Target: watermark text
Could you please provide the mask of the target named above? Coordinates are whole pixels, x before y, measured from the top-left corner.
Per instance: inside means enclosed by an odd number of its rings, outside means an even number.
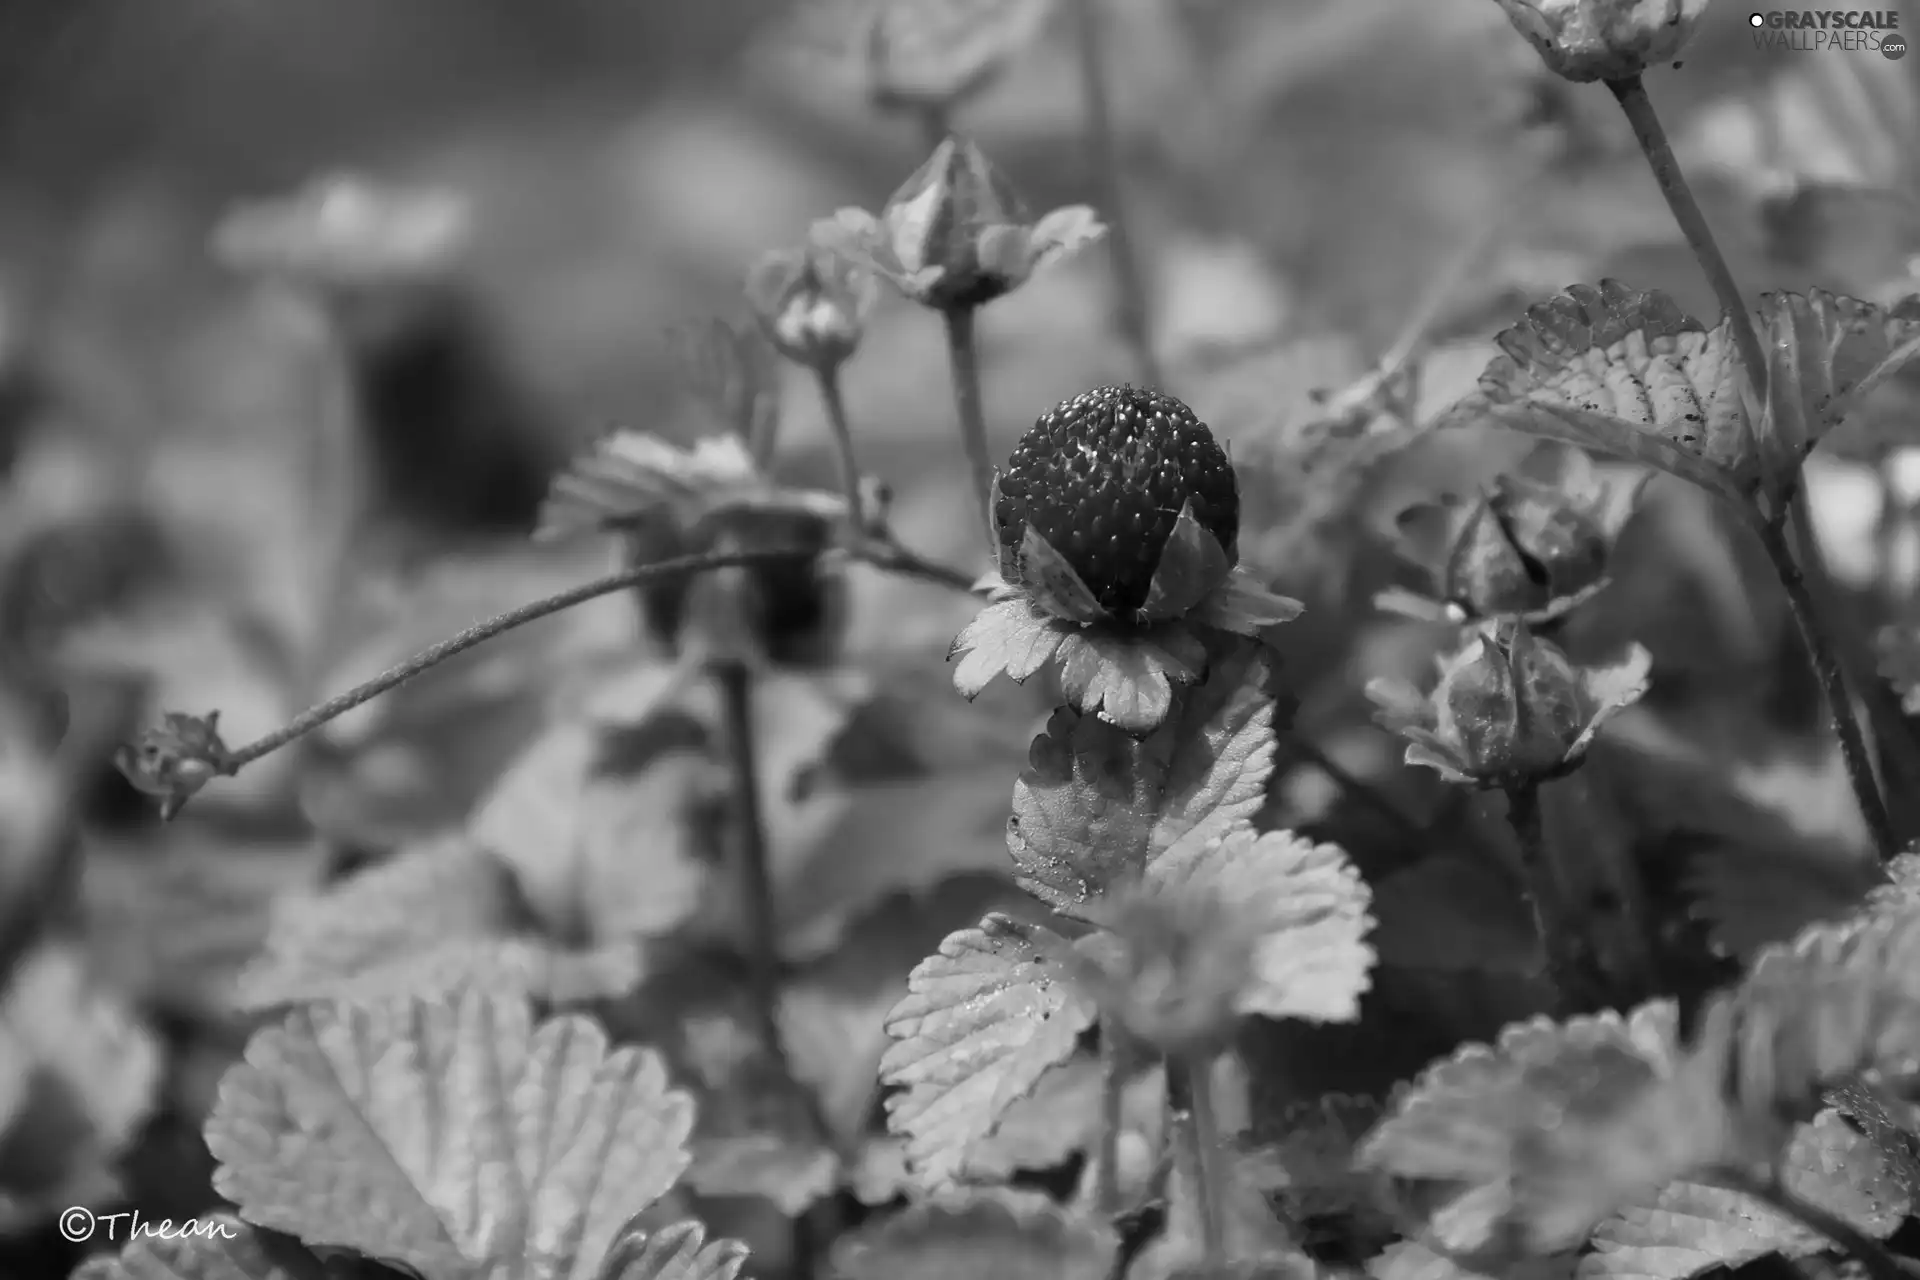
[[[230,1240],[238,1235],[233,1223],[197,1218],[177,1222],[171,1219],[148,1219],[135,1210],[98,1215],[84,1206],[73,1206],[63,1211],[58,1218],[58,1229],[64,1239],[75,1244],[98,1238],[114,1242],[126,1242],[141,1238],[151,1238],[167,1240],[198,1237]]]

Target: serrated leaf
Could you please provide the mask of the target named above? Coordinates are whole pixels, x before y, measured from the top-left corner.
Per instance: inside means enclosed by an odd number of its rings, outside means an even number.
[[[1670,1074],[1677,1050],[1677,1011],[1670,1001],[1644,1005],[1626,1019],[1614,1013],[1577,1017],[1558,1024],[1542,1017],[1506,1027],[1493,1044],[1469,1044],[1433,1066],[1397,1094],[1388,1116],[1367,1136],[1356,1159],[1357,1167],[1430,1185],[1435,1229],[1441,1243],[1453,1250],[1474,1251],[1495,1243],[1530,1206],[1521,1203],[1516,1185],[1531,1142],[1568,1120],[1602,1116],[1634,1099],[1656,1080]]]
[[[1874,1238],[1885,1239],[1898,1229],[1914,1208],[1914,1191],[1907,1177],[1910,1171],[1897,1166],[1872,1138],[1852,1126],[1838,1109],[1828,1108],[1797,1129],[1782,1162],[1782,1186],[1789,1194],[1834,1214]]]
[[[1233,1004],[1238,1013],[1339,1023],[1358,1019],[1360,997],[1367,989],[1375,955],[1366,939],[1373,926],[1370,890],[1344,851],[1336,845],[1311,842],[1290,831],[1236,831],[1222,838],[1204,826],[1188,833],[1148,863],[1148,880],[1156,886],[1207,891],[1238,915],[1256,938],[1250,972]]]
[[[475,991],[449,1002],[412,999],[307,1006],[250,1040],[244,1061],[228,1073],[206,1127],[207,1144],[219,1165],[213,1185],[250,1223],[299,1236],[312,1246],[350,1249],[443,1280],[486,1277],[508,1266],[538,1280],[592,1280],[619,1226],[669,1190],[687,1165],[693,1103],[669,1087],[660,1057],[639,1047],[611,1050],[604,1031],[588,1019],[570,1014],[536,1026],[525,999]]]
[[[1733,1268],[1775,1252],[1798,1258],[1827,1248],[1825,1239],[1739,1193],[1700,1183],[1679,1181],[1661,1191],[1649,1205],[1629,1209],[1598,1227],[1592,1237],[1593,1251],[1580,1261],[1578,1280],[1683,1280],[1715,1268]]]
[[[313,896],[278,903],[264,950],[239,976],[236,995],[240,1008],[259,1012],[308,1001],[387,995],[439,996],[470,986],[519,990],[539,999],[565,1001],[616,996],[632,989],[641,977],[641,957],[631,941],[574,949],[549,940],[539,931],[508,869],[458,835],[422,844]]]
[[[1740,1047],[1737,1075],[1732,1080],[1739,1102],[1757,1112],[1812,1117],[1826,1091],[1867,1072],[1882,1071],[1890,1078],[1904,1077],[1920,1059],[1920,915],[1889,913],[1810,928],[1791,943],[1768,949],[1756,957],[1745,980],[1724,1001]]]
[[[1719,953],[1746,960],[1763,947],[1788,941],[1812,925],[1839,920],[1854,912],[1882,875],[1878,861],[1850,856],[1850,851],[1802,841],[1780,841],[1770,845],[1718,845],[1701,852],[1689,862],[1684,883],[1694,916],[1707,924],[1711,943]]]
[[[1756,492],[1764,477],[1752,431],[1739,360],[1728,321],[1709,331],[1659,291],[1638,292],[1613,279],[1596,286],[1578,285],[1528,311],[1526,321],[1503,332],[1496,340],[1502,352],[1487,368],[1478,387],[1447,416],[1451,423],[1486,417],[1523,433],[1571,444],[1602,455],[1656,467],[1735,501]]]
[[[230,1214],[216,1214],[182,1225],[178,1235],[144,1234],[133,1237],[119,1254],[90,1258],[73,1272],[70,1280],[314,1280],[321,1272],[320,1264],[293,1243],[270,1238]]]
[[[1794,477],[1808,453],[1874,389],[1920,355],[1920,319],[1902,319],[1873,304],[1815,289],[1806,294],[1778,293],[1763,296],[1759,320],[1769,359],[1768,408],[1759,445],[1770,476],[1778,480]]]
[[[938,1195],[853,1234],[835,1246],[834,1273],[842,1280],[941,1280],[955,1276],[991,1276],[998,1280],[1104,1280],[1119,1248],[1118,1237],[1104,1223],[1073,1217],[1042,1194],[994,1189],[970,1189]]]
[[[889,1128],[909,1140],[909,1157],[923,1181],[936,1185],[956,1177],[972,1144],[989,1133],[1013,1103],[1033,1089],[1045,1072],[1070,1058],[1096,1010],[1062,977],[1059,960],[1047,953],[1065,943],[1049,930],[996,913],[986,917],[978,928],[955,933],[909,977],[909,994],[889,1013],[887,1031],[896,1041],[881,1059],[881,1082],[902,1089],[887,1100]]]
[[[615,1239],[598,1274],[597,1280],[737,1280],[750,1255],[746,1244],[727,1238],[706,1239],[705,1227],[697,1221],[683,1221],[649,1233],[632,1226]]]
[[[1218,838],[1248,822],[1263,803],[1275,756],[1274,702],[1267,688],[1268,659],[1249,643],[1216,660],[1210,680],[1185,696],[1161,729],[1138,741],[1101,720],[1059,710],[1029,748],[1030,765],[1016,783],[1007,839],[1021,886],[1057,910],[1072,916],[1121,882],[1140,876],[1150,860],[1183,837]]]

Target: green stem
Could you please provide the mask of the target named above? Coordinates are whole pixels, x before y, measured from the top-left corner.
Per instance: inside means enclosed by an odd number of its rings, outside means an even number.
[[[1627,118],[1679,228],[1708,279],[1728,319],[1757,405],[1766,413],[1769,401],[1769,367],[1765,350],[1742,295],[1680,167],[1640,76],[1608,83]],[[1884,857],[1897,848],[1834,649],[1819,619],[1818,604],[1778,527],[1788,513],[1769,513],[1762,531],[1807,645],[1816,675],[1827,695],[1832,720],[1863,814]],[[1808,573],[1821,574],[1824,568],[1810,555]],[[1904,763],[1904,746],[1896,742],[1891,752]],[[1811,527],[1802,535],[1811,542]],[[1804,518],[1803,502],[1797,512]]]
[[[1088,149],[1093,161],[1101,211],[1107,226],[1107,241],[1117,297],[1117,326],[1139,377],[1150,386],[1162,386],[1161,373],[1153,347],[1147,290],[1129,219],[1107,73],[1101,18],[1095,0],[1074,0],[1073,12],[1080,65]]]
[[[1547,859],[1539,781],[1523,781],[1507,786],[1508,818],[1519,845],[1524,880],[1523,889],[1546,964],[1558,1010],[1570,1011],[1580,998],[1583,986],[1569,922],[1558,905],[1558,887]]]
[[[1714,1179],[1727,1188],[1748,1196],[1793,1219],[1803,1226],[1823,1236],[1855,1258],[1872,1280],[1914,1280],[1914,1274],[1880,1243],[1839,1216],[1791,1194],[1773,1177],[1758,1177],[1743,1169],[1714,1170]]]
[[[1640,76],[1607,83],[1624,112],[1680,230],[1709,281],[1723,311],[1730,318],[1745,370],[1757,394],[1756,403],[1765,406],[1768,363],[1747,305],[1679,165]]]
[[[1165,1062],[1167,1096],[1176,1167],[1192,1191],[1204,1253],[1205,1266],[1222,1266],[1227,1260],[1224,1185],[1220,1163],[1220,1140],[1212,1097],[1211,1056],[1204,1052],[1170,1055]]]
[[[984,414],[975,324],[977,307],[961,306],[943,311],[953,395],[959,427],[969,464],[976,499],[990,547],[993,535],[990,495],[995,471],[992,460]]]
[[[1121,1028],[1110,1017],[1101,1023],[1099,1033],[1099,1055],[1102,1081],[1099,1142],[1096,1158],[1094,1196],[1095,1211],[1102,1220],[1110,1222],[1120,1215],[1121,1209],[1118,1171],[1124,1085]]]
[[[1883,860],[1892,859],[1899,847],[1877,785],[1871,762],[1832,643],[1820,621],[1817,604],[1809,590],[1783,530],[1784,512],[1781,518],[1755,521],[1758,531],[1779,578],[1829,706],[1831,722],[1841,750],[1843,762],[1870,835]]]
[[[1812,521],[1804,485],[1798,485],[1790,499],[1789,513],[1797,558],[1819,618],[1831,620],[1842,672],[1849,686],[1857,691],[1873,738],[1883,796],[1895,838],[1902,845],[1920,835],[1920,747],[1891,686],[1880,677],[1872,643],[1846,597],[1829,572]]]
[[[821,367],[816,370],[816,381],[829,427],[834,439],[840,464],[842,492],[848,505],[849,520],[853,528],[864,533],[868,528],[861,477],[856,459],[853,439],[845,406],[838,369],[834,367]]]

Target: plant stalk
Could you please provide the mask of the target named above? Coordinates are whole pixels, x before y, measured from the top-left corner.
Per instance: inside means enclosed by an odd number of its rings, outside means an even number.
[[[1100,206],[1107,225],[1107,239],[1116,296],[1116,325],[1139,378],[1152,387],[1162,386],[1162,375],[1153,346],[1149,305],[1143,270],[1133,236],[1122,176],[1122,165],[1116,132],[1101,23],[1096,0],[1073,0],[1073,13],[1081,75],[1088,152],[1092,158]]]
[[[1777,1179],[1757,1177],[1743,1169],[1720,1169],[1715,1171],[1715,1180],[1730,1189],[1744,1194],[1793,1219],[1807,1228],[1825,1237],[1858,1260],[1871,1280],[1914,1280],[1915,1275],[1879,1242],[1839,1216],[1797,1197],[1780,1185]]]
[[[1099,1143],[1096,1158],[1094,1196],[1095,1211],[1102,1220],[1112,1222],[1121,1212],[1118,1167],[1124,1085],[1123,1072],[1122,1030],[1114,1019],[1108,1018],[1101,1023],[1099,1033],[1099,1058],[1101,1073],[1101,1101]]]
[[[1165,1062],[1167,1097],[1176,1168],[1192,1188],[1206,1267],[1224,1266],[1227,1261],[1224,1185],[1220,1160],[1220,1139],[1212,1095],[1211,1056],[1204,1052],[1170,1055]]]
[[[976,334],[977,307],[966,306],[947,309],[942,313],[947,342],[953,395],[960,432],[968,460],[977,503],[990,548],[994,537],[990,497],[994,473],[984,414]]]
[[[645,584],[727,568],[779,564],[809,559],[819,554],[817,547],[726,552],[687,556],[634,566],[507,611],[465,629],[363,683],[307,709],[283,727],[228,753],[220,772],[229,775],[395,687],[456,656],[506,632],[602,596]],[[882,568],[970,591],[970,580],[956,571],[926,562],[889,543],[863,547],[858,558]]]
[[[1673,216],[1727,316],[1757,405],[1765,412],[1769,404],[1769,366],[1766,352],[1743,296],[1680,167],[1640,76],[1607,82],[1627,118]],[[1884,858],[1897,848],[1835,652],[1817,613],[1818,604],[1779,527],[1788,513],[1772,513],[1763,524],[1763,537],[1787,592],[1817,676],[1825,692],[1846,766],[1869,828]],[[1811,547],[1813,531],[1804,522],[1804,499],[1795,508],[1796,523],[1804,525],[1803,539]],[[1889,753],[1904,763],[1907,745],[1895,739]],[[1822,575],[1824,567],[1810,554],[1808,572]],[[1857,670],[1856,681],[1873,674]]]
[[[1505,789],[1508,802],[1507,816],[1519,844],[1524,879],[1523,890],[1542,949],[1558,1011],[1572,1012],[1584,988],[1570,924],[1558,906],[1558,890],[1547,858],[1542,807],[1540,801],[1540,781],[1531,780],[1513,783]]]
[[[1641,77],[1606,82],[1626,116],[1678,226],[1709,281],[1723,311],[1731,320],[1735,341],[1760,405],[1766,405],[1768,363],[1748,307],[1679,165]]]
[[[1783,530],[1784,518],[1756,521],[1757,528],[1785,592],[1829,706],[1831,721],[1841,749],[1843,762],[1870,836],[1884,861],[1893,858],[1899,847],[1877,785],[1872,764],[1861,731],[1852,711],[1851,699],[1832,643],[1820,621],[1817,603],[1811,594]]]
[[[848,505],[849,520],[853,528],[864,533],[868,527],[860,474],[856,460],[854,443],[844,401],[838,368],[821,367],[816,370],[816,381],[829,427],[833,435],[840,464],[842,492]]]
[[[1850,610],[1845,596],[1828,571],[1803,484],[1795,488],[1788,508],[1798,561],[1819,617],[1831,620],[1841,669],[1850,687],[1858,692],[1872,737],[1879,769],[1880,787],[1896,842],[1903,846],[1920,835],[1920,745],[1891,686],[1880,677],[1872,643]]]

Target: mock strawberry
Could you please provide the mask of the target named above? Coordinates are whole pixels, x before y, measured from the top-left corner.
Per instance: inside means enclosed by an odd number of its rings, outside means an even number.
[[[1110,385],[1075,396],[1039,418],[1016,447],[998,481],[993,514],[1002,576],[1034,586],[1021,555],[1029,531],[1044,539],[1082,581],[1102,609],[1116,618],[1128,618],[1145,608],[1165,549],[1183,509],[1215,540],[1230,566],[1236,559],[1240,501],[1235,475],[1225,450],[1185,403],[1156,391]]]

